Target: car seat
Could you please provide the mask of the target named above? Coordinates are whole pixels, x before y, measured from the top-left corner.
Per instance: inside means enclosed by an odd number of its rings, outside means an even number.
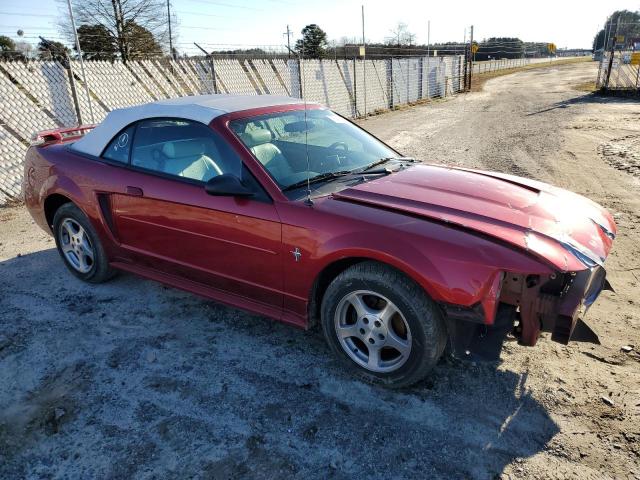
[[[282,180],[295,174],[289,162],[277,146],[271,143],[272,137],[270,130],[260,128],[256,128],[241,133],[240,137],[253,154],[275,179],[278,183],[282,183]]]
[[[223,173],[219,166],[209,157],[204,154],[205,150],[204,143],[199,139],[191,139],[167,142],[162,146],[162,153],[166,158],[164,162],[163,171],[167,173],[198,180],[207,181],[212,178]]]

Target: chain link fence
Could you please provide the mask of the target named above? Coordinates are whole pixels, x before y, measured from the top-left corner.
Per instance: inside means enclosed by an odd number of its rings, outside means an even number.
[[[347,117],[356,118],[432,98],[455,94],[463,89],[464,56],[412,57],[376,59],[337,59],[307,60],[279,58],[195,58],[175,60],[159,59],[122,62],[85,61],[86,82],[90,99],[86,95],[79,62],[73,59],[66,64],[52,61],[0,61],[0,204],[20,197],[23,159],[33,133],[41,130],[102,121],[110,110],[170,98],[193,95],[218,93],[258,95],[273,94],[297,97],[323,104]]]
[[[476,62],[473,63],[473,74],[479,74],[488,73],[501,70],[522,67],[528,65],[547,63],[550,64],[557,61],[565,61],[569,59],[581,57],[566,57],[556,56],[558,57],[531,58],[499,59]]]
[[[597,81],[597,87],[604,91],[621,92],[640,94],[640,51],[622,50],[623,51],[608,52],[604,53],[600,62]]]

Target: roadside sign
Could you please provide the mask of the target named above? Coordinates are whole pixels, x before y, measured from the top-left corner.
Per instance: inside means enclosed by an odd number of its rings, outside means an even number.
[[[557,48],[555,44],[553,43],[549,43],[547,47],[548,47],[549,54],[550,53],[555,53]]]
[[[623,44],[625,40],[625,36],[623,35],[617,35],[616,38],[616,43],[621,44]]]
[[[632,65],[640,65],[640,52],[635,52],[631,54],[630,63]]]
[[[472,54],[476,54],[477,53],[479,49],[479,45],[474,43],[473,45],[472,43],[471,50]]]
[[[365,48],[364,46],[360,46],[359,49],[359,55],[364,57],[365,55]]]

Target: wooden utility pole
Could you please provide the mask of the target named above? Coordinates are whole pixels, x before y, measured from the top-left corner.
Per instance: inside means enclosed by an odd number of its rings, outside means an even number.
[[[73,30],[76,47],[78,53],[83,83],[89,109],[90,118],[92,123],[95,123],[95,120],[92,107],[92,103],[87,81],[84,65],[83,54],[80,43],[77,31],[72,7],[71,0],[67,0],[68,7],[72,30]],[[78,115],[78,122],[81,123],[81,115]],[[73,75],[72,70],[70,68],[71,75]],[[71,61],[69,61],[69,65],[71,66]]]
[[[291,58],[291,54],[290,37],[290,29],[288,24],[287,27],[285,34],[287,37],[287,44],[288,54],[288,58]]]
[[[167,0],[166,5],[167,3],[167,7],[168,29],[169,38],[170,52],[170,56],[176,61],[176,57],[175,52],[173,47],[172,38],[171,18],[170,7],[170,0]]]

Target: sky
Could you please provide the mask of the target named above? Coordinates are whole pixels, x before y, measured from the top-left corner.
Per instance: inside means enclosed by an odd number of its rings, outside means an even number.
[[[640,0],[539,0],[532,2],[513,0],[459,0],[455,2],[414,0],[219,0],[170,0],[172,9],[179,23],[173,28],[177,34],[175,44],[180,52],[195,53],[194,41],[210,51],[250,45],[280,47],[287,43],[285,32],[288,24],[292,32],[292,44],[300,35],[300,30],[309,23],[316,23],[327,32],[329,40],[339,40],[344,37],[361,39],[362,33],[361,7],[364,6],[366,41],[383,41],[400,21],[406,23],[410,31],[415,34],[417,43],[426,43],[429,21],[431,42],[463,41],[470,26],[474,25],[474,39],[480,40],[489,37],[518,37],[525,41],[553,42],[560,48],[591,48],[593,37],[603,25],[607,16],[616,9],[640,10]],[[65,0],[0,0],[0,34],[17,39],[16,30],[23,30],[23,40],[36,44],[40,35],[67,43],[57,26],[58,19],[67,13]]]

